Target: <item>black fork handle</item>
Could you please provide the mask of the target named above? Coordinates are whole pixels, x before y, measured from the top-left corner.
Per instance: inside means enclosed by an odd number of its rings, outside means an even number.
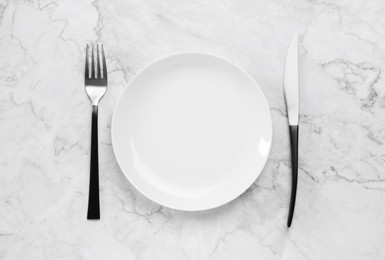
[[[298,175],[298,125],[289,125],[290,135],[291,151],[291,155],[292,177],[292,182],[291,193],[289,211],[287,226],[289,227],[291,226],[294,213],[296,198],[297,189]]]
[[[100,213],[99,190],[99,174],[98,151],[98,106],[94,105],[92,107],[92,118],[91,141],[91,147],[90,170],[90,174],[89,195],[88,208],[87,219],[96,220],[100,219]]]

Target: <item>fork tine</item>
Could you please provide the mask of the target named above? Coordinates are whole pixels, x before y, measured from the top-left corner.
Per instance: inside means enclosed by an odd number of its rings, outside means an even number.
[[[103,79],[107,79],[107,73],[106,60],[104,50],[103,44],[101,44],[102,57],[103,67]]]
[[[91,65],[91,78],[93,78],[94,80],[95,76],[95,68],[94,53],[94,44],[92,44],[92,54],[91,58],[92,56]]]
[[[85,67],[85,79],[88,79],[89,77],[89,58],[88,54],[89,50],[89,46],[87,43],[86,48],[86,52]]]
[[[101,66],[99,54],[99,44],[96,45],[97,49],[97,78],[101,79]]]

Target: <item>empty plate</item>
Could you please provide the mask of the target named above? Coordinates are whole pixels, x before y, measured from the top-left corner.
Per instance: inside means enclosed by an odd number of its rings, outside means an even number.
[[[179,53],[160,59],[141,70],[129,83],[116,106],[112,122],[112,138],[113,148],[118,162],[127,179],[143,194],[150,199],[162,205],[179,210],[204,210],[220,206],[239,196],[254,182],[261,172],[268,158],[272,141],[272,123],[268,104],[259,86],[249,74],[239,67],[219,57],[202,53]]]

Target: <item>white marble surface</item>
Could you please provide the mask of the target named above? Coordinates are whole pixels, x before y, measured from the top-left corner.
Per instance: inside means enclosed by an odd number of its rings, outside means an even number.
[[[222,1],[200,0],[192,1],[86,0],[40,1],[0,0],[0,259],[301,259],[385,259],[385,82],[382,72],[385,67],[385,5],[383,0],[366,1],[362,0],[230,0]],[[183,212],[161,207],[139,194],[124,177],[117,164],[111,147],[110,126],[113,109],[128,81],[146,64],[160,57],[175,52],[192,50],[205,51],[220,55],[242,66],[259,82],[270,104],[274,126],[274,142],[269,160],[262,174],[248,192],[229,204],[217,209],[199,213]],[[84,45],[90,41],[104,41],[108,55],[109,89],[101,104],[99,119],[101,206],[102,219],[98,222],[86,221],[89,171],[90,123],[91,107],[83,88]],[[296,29],[300,32],[301,93],[300,164],[298,195],[294,223],[290,231],[286,227],[290,187],[289,141],[282,83],[284,59],[289,42]]]

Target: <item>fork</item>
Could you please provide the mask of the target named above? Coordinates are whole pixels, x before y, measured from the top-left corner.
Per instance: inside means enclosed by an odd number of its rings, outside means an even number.
[[[89,58],[89,44],[87,44],[86,49],[85,74],[85,91],[90,99],[92,104],[92,116],[91,139],[90,175],[89,194],[88,208],[87,219],[100,219],[99,189],[99,174],[98,151],[98,105],[100,100],[104,95],[107,89],[107,69],[103,45],[101,43],[102,69],[101,68],[101,64],[98,44],[96,44],[96,62],[95,57],[94,44],[91,44],[91,65]]]

